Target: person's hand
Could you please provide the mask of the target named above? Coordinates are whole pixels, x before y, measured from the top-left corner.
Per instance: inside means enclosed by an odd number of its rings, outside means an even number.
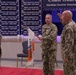
[[[43,38],[38,36],[37,34],[34,35],[41,41],[43,41]]]
[[[40,41],[43,41],[43,38],[42,37],[38,37]]]
[[[61,17],[61,15],[62,14],[58,13],[58,16]]]
[[[58,18],[61,18],[61,14],[60,13],[56,14],[60,17]]]
[[[63,59],[65,63],[66,62],[68,61],[68,58],[65,58]]]
[[[60,21],[62,21],[61,16],[63,16],[59,13],[57,14],[59,17]]]

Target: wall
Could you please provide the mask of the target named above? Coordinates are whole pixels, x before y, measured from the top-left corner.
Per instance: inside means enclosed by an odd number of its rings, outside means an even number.
[[[9,41],[8,40],[6,41],[2,41],[1,48],[2,46],[2,59],[6,60],[7,59],[16,59],[17,55],[17,54],[22,52],[22,42],[17,40],[13,40]],[[34,59],[40,61],[42,61],[42,57],[41,56],[42,50],[40,46],[41,44],[41,42],[36,40],[35,45]],[[61,50],[60,43],[58,43],[57,46],[57,61],[62,61],[61,54]]]

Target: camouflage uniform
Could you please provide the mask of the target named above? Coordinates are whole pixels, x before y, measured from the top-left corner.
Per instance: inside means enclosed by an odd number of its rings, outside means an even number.
[[[67,26],[66,24],[62,32],[61,39],[61,48],[62,56],[63,60],[67,58],[69,60],[67,61],[63,61],[64,74],[67,75],[76,75],[75,69],[76,71],[76,64],[75,66],[76,61],[75,63],[76,49],[76,25],[74,21],[71,21]]]
[[[43,70],[45,75],[49,75],[47,74],[51,75],[54,75],[55,65],[56,55],[57,47],[57,43],[56,39],[57,35],[57,29],[56,25],[52,24],[48,25],[44,24],[46,25],[43,25],[42,30],[42,35],[43,39],[42,46],[42,54],[43,66]]]

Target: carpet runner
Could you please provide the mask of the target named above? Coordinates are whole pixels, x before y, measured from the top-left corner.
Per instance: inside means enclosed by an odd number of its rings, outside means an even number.
[[[7,67],[0,67],[0,75],[44,75],[42,69],[38,69],[30,68],[19,68]],[[64,75],[63,72],[63,70],[55,70],[55,75]]]

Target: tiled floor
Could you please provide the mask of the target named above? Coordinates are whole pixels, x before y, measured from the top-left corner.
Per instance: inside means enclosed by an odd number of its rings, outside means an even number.
[[[6,67],[16,67],[16,61],[13,61],[9,60],[11,61],[7,60],[1,60],[1,66]],[[42,62],[34,62],[34,66],[30,66],[30,68],[38,68],[42,69],[43,65],[42,66]],[[21,68],[26,68],[26,62],[24,60],[21,66],[21,62],[19,60],[18,67]],[[55,66],[56,69],[61,69],[62,71],[63,67],[63,64],[62,63],[58,63],[58,66]]]

